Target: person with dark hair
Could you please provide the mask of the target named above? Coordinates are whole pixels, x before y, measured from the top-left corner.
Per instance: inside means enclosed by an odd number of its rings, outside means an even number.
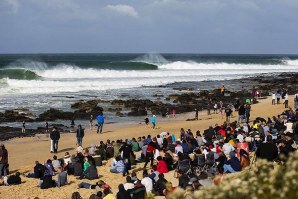
[[[266,159],[268,161],[274,161],[278,156],[278,150],[277,146],[273,143],[271,135],[267,135],[267,141],[264,143],[260,143],[256,151],[256,157],[262,159]]]
[[[166,162],[163,160],[161,156],[158,156],[157,158],[158,162],[157,166],[157,170],[160,174],[167,173],[168,173],[168,170]]]
[[[80,177],[80,179],[86,178],[87,179],[92,180],[100,178],[98,176],[98,174],[97,169],[93,163],[92,161],[89,162],[90,166],[84,171],[83,170],[83,174]]]
[[[239,159],[235,156],[235,152],[231,151],[229,155],[230,159],[224,164],[224,172],[228,172],[233,173],[240,171],[241,171],[241,167]]]
[[[177,173],[177,177],[179,181],[179,182],[178,186],[183,189],[184,189],[188,186],[189,178],[182,170],[178,170]]]
[[[131,169],[131,163],[130,158],[131,154],[135,159],[135,156],[132,150],[132,148],[131,144],[132,140],[126,140],[128,141],[124,143],[119,150],[120,153],[123,152],[123,160],[125,167],[123,171],[123,176],[126,176],[124,175],[129,174],[129,170]]]
[[[81,125],[82,124],[79,124],[77,130],[76,134],[77,142],[79,145],[80,146],[82,146],[82,143],[84,135],[84,130]]]
[[[117,196],[117,199],[131,199],[131,198],[130,194],[126,191],[123,184],[119,184],[118,186],[118,190],[119,190],[116,196]]]
[[[49,159],[48,159],[44,166],[48,169],[46,171],[49,175],[53,176],[55,172],[54,168],[52,164],[52,161]]]
[[[134,188],[134,184],[131,182],[133,182],[131,177],[130,176],[126,176],[126,183],[124,185],[125,190],[133,189]]]
[[[151,141],[148,145],[146,153],[146,158],[144,166],[145,169],[149,161],[151,161],[151,168],[153,165],[154,158],[155,148],[155,144]]]
[[[38,179],[42,177],[46,171],[48,169],[43,165],[41,164],[37,161],[35,161],[34,173],[33,171],[33,173],[29,173],[26,177],[31,178],[38,178]]]
[[[117,156],[115,159],[115,161],[112,166],[112,168],[110,170],[111,173],[123,173],[125,168],[125,166],[120,156]]]
[[[5,176],[3,180],[3,185],[4,185],[8,186],[21,184],[21,182],[20,173],[18,172],[17,171],[15,175],[7,176]]]
[[[154,185],[154,194],[158,196],[164,196],[164,190],[166,189],[165,185],[167,182],[168,181],[164,178],[164,174],[159,174],[158,179]]]
[[[61,163],[58,159],[56,155],[53,156],[52,164],[55,171],[57,171],[58,168],[61,167]]]
[[[287,158],[291,152],[295,151],[297,150],[297,146],[293,139],[293,133],[287,132],[284,134],[284,138],[283,142],[279,143],[278,147],[279,147],[281,157],[280,155],[281,160],[282,159],[287,159]],[[285,157],[282,157],[283,156]]]
[[[141,183],[145,186],[146,190],[147,193],[151,193],[153,189],[153,182],[151,178],[149,178],[148,172],[145,168],[145,170],[143,170],[143,180],[142,178]]]
[[[168,171],[174,170],[173,169],[174,160],[173,157],[169,154],[171,153],[166,152],[164,158],[163,158],[167,166]]]
[[[60,138],[60,134],[56,127],[53,127],[53,129],[51,133],[50,132],[51,146],[51,153],[57,153],[58,149],[58,143]]]
[[[102,133],[102,131],[104,123],[104,117],[102,113],[97,116],[97,120],[98,124],[97,133]]]
[[[8,174],[8,152],[3,143],[2,145],[1,143],[0,148],[0,179],[3,176],[7,176]]]
[[[128,192],[132,195],[132,199],[145,199],[147,195],[146,193],[146,189],[144,185],[142,184],[140,180],[138,180],[134,182],[134,187],[133,189],[129,189]]]

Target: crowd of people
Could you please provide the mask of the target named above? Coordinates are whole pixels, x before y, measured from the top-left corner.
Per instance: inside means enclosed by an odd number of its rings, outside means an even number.
[[[237,121],[230,122],[230,118],[221,124],[215,124],[202,132],[198,131],[194,132],[190,129],[186,130],[181,128],[179,137],[169,132],[163,132],[155,136],[149,135],[136,138],[121,139],[113,141],[109,140],[105,142],[100,141],[99,145],[93,145],[89,148],[82,148],[84,133],[80,125],[77,131],[77,143],[76,154],[70,155],[67,151],[64,157],[59,158],[55,155],[44,164],[36,161],[32,173],[28,173],[25,177],[38,179],[37,186],[43,189],[68,185],[68,175],[75,175],[79,181],[78,188],[92,189],[97,191],[89,197],[94,198],[114,198],[125,199],[136,198],[140,199],[145,198],[147,194],[153,194],[157,196],[167,196],[177,188],[197,190],[202,186],[218,185],[222,180],[225,173],[233,173],[242,171],[250,168],[252,162],[256,159],[264,159],[281,163],[286,162],[289,154],[297,150],[298,132],[298,110],[288,109],[278,116],[270,118],[264,118],[258,117],[251,121],[248,112],[251,108],[249,103],[239,103]],[[117,193],[113,194],[111,187],[105,182],[99,179],[97,167],[102,166],[102,162],[111,158],[110,173],[120,173],[127,178],[119,185]],[[8,176],[8,151],[1,144],[0,155],[0,176],[5,176],[2,185],[13,185],[21,183],[20,174]],[[51,135],[51,151],[57,153],[60,135],[55,127]],[[165,174],[173,170],[178,180],[178,186],[174,186],[171,181],[166,180]],[[132,170],[132,165],[137,165],[142,168],[141,171]],[[94,185],[84,181],[85,179],[97,181]],[[75,192],[72,198],[79,197],[79,192]],[[142,174],[142,178],[138,178],[138,172]],[[251,152],[255,152],[255,155],[252,159]],[[101,132],[102,125],[97,131]],[[211,175],[215,180],[210,180]],[[55,175],[57,180],[52,179]]]

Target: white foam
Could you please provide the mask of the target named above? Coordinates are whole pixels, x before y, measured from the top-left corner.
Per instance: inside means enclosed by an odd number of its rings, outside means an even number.
[[[5,95],[15,93],[41,93],[39,94],[48,93],[75,92],[90,90],[96,91],[113,89],[130,88],[144,86],[154,86],[177,82],[192,81],[217,80],[240,78],[255,74],[277,72],[298,72],[298,68],[295,64],[295,62],[288,62],[291,64],[277,65],[238,64],[216,63],[197,63],[192,61],[184,62],[179,61],[165,64],[160,64],[158,70],[99,70],[90,68],[86,69],[81,68],[71,65],[61,64],[51,69],[39,70],[41,69],[36,70],[37,74],[42,77],[42,79],[36,80],[24,80],[4,79],[0,87],[0,95]]]

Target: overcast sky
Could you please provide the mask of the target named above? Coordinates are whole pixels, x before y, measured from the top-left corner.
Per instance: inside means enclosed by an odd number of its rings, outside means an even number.
[[[120,0],[0,0],[0,53],[145,53],[149,52],[170,53],[265,53],[298,54],[298,0]]]

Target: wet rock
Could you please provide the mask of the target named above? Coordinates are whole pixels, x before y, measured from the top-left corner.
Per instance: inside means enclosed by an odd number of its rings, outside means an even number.
[[[0,112],[0,121],[3,122],[24,122],[22,121],[29,122],[34,120],[27,114],[25,113],[20,113],[16,111],[10,110],[6,110],[4,113]]]

